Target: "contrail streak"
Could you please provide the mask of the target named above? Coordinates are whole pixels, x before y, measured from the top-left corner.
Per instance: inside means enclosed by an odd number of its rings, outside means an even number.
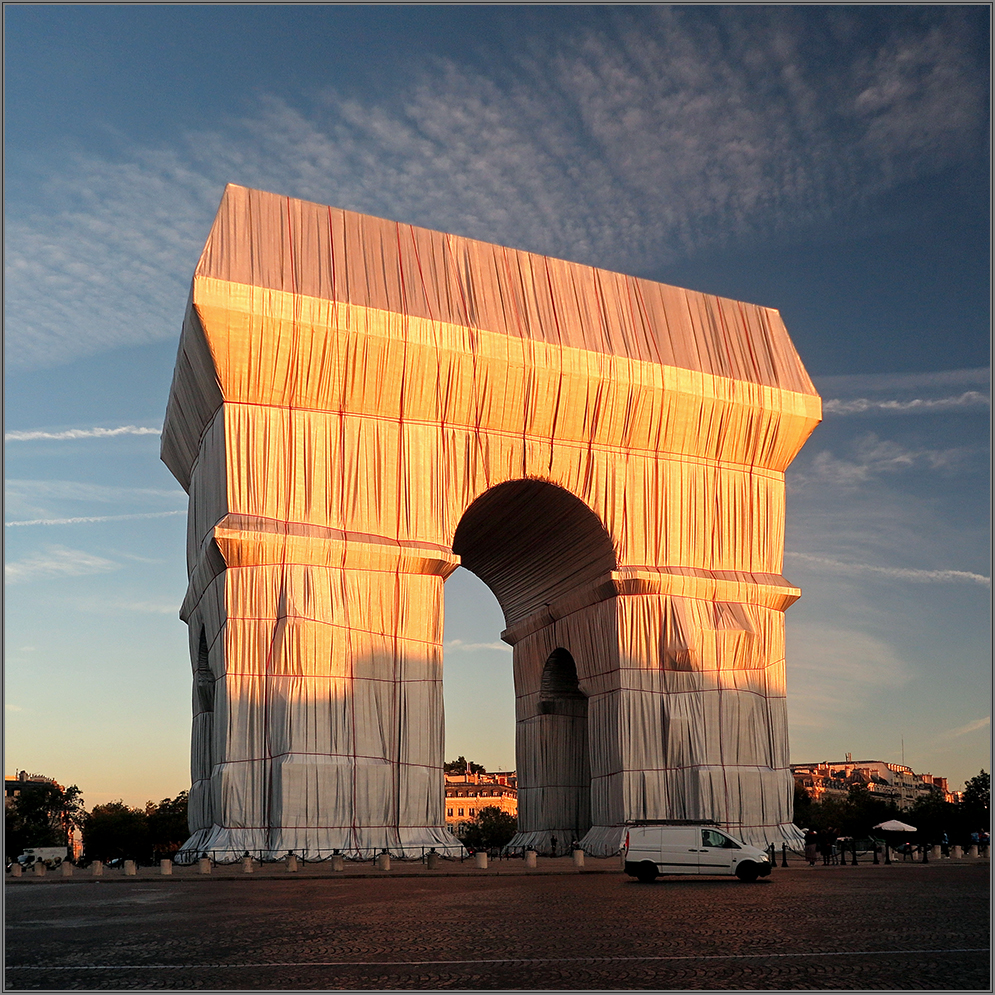
[[[6,441],[61,440],[70,440],[90,438],[103,438],[127,435],[161,435],[161,429],[128,425],[110,429],[98,427],[86,429],[72,429],[59,432],[33,431],[16,431],[6,432],[4,437]]]
[[[842,573],[857,574],[871,573],[903,580],[931,583],[968,582],[990,587],[991,583],[990,577],[969,572],[953,570],[924,570],[876,566],[868,564],[848,563],[827,558],[795,552],[785,552],[784,556],[832,568]]]
[[[43,519],[4,522],[5,527],[11,527],[49,525],[65,525],[114,521],[159,518],[187,514],[185,510],[176,510],[153,513],[141,513],[120,515]]]
[[[990,397],[978,391],[971,390],[956,396],[932,399],[890,400],[876,400],[861,398],[851,400],[829,399],[823,403],[823,412],[827,415],[842,415],[875,413],[909,414],[916,413],[930,413],[956,410],[975,407],[988,407],[991,403]]]

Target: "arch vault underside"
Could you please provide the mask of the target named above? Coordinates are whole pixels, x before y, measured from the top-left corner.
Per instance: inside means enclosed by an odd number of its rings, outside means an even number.
[[[714,819],[755,843],[793,838],[785,697],[783,612],[800,594],[782,576],[785,469],[821,417],[821,404],[776,311],[230,185],[226,191],[193,280],[163,433],[162,458],[190,495],[187,553],[190,584],[180,615],[189,625],[193,683],[192,779],[188,852],[325,855],[456,849],[443,819],[442,586],[460,562],[483,578],[499,598],[514,654],[521,845],[582,837],[593,854],[616,851],[626,822],[644,819]]]

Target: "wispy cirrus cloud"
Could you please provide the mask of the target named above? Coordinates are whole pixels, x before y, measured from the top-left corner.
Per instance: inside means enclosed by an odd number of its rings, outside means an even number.
[[[43,551],[35,553],[16,561],[5,564],[5,579],[8,584],[21,583],[29,581],[62,577],[73,577],[104,573],[118,569],[120,565],[110,560],[82,551],[52,544]]]
[[[4,481],[5,497],[7,502],[18,500],[47,500],[80,501],[102,503],[118,503],[124,501],[147,500],[167,500],[173,502],[187,497],[179,486],[172,489],[125,487],[79,481],[51,479],[25,479],[11,478]]]
[[[900,17],[870,45],[842,14],[803,18],[784,8],[724,8],[706,18],[686,8],[655,7],[608,13],[604,31],[580,27],[541,45],[524,39],[514,53],[496,49],[466,62],[410,63],[391,97],[364,100],[329,91],[307,102],[264,96],[240,119],[212,123],[170,149],[133,148],[114,159],[87,154],[49,182],[44,204],[8,210],[7,254],[8,362],[39,366],[122,344],[176,336],[193,267],[225,181],[237,182],[616,269],[642,270],[740,237],[794,232],[856,211],[867,198],[975,155],[985,142],[986,91],[961,18],[936,15],[927,26]]]
[[[938,739],[954,739],[990,728],[991,722],[990,715],[985,717],[971,721],[963,725],[939,734]]]
[[[173,602],[168,602],[159,600],[139,599],[129,600],[117,598],[74,598],[72,602],[75,607],[92,614],[110,615],[131,614],[149,614],[153,615],[178,616],[181,598]]]
[[[975,408],[980,409],[991,407],[991,396],[977,391],[968,391],[961,394],[948,397],[923,399],[917,398],[905,401],[897,400],[880,400],[865,398],[857,398],[850,400],[829,399],[823,402],[823,414],[828,415],[902,414],[925,414],[949,412]]]
[[[445,650],[451,650],[463,652],[494,651],[508,653],[512,653],[512,647],[505,643],[500,641],[488,642],[466,642],[460,639],[453,639],[444,642],[443,646]]]
[[[177,516],[187,514],[186,510],[175,510],[173,511],[140,513],[104,516],[82,516],[63,518],[57,518],[10,521],[4,523],[4,527],[43,526],[52,526],[97,523],[113,521],[152,519]]]
[[[961,471],[982,455],[979,446],[951,446],[941,449],[926,446],[912,447],[867,431],[849,442],[847,456],[837,456],[834,451],[826,449],[814,451],[812,455],[804,458],[789,471],[787,479],[791,491],[798,492],[815,485],[822,487],[830,485],[841,492],[861,487],[876,479],[909,471],[923,472],[928,471],[949,474]]]
[[[33,430],[15,430],[4,433],[4,441],[71,440],[101,438],[110,438],[129,435],[140,436],[153,435],[158,437],[161,433],[161,428],[154,428],[129,425],[112,428],[97,427],[81,429],[70,429],[59,431]]]
[[[852,576],[868,575],[917,583],[970,583],[987,587],[991,587],[991,577],[966,571],[913,569],[840,561],[832,558],[791,551],[786,551],[785,558],[826,569],[834,573]]]
[[[4,523],[6,527],[66,525],[134,519],[159,518],[185,514],[187,496],[181,488],[148,488],[126,487],[67,480],[7,479],[4,486],[5,514],[11,518]],[[96,506],[115,505],[124,506],[118,514],[86,514]],[[128,507],[142,509],[138,511],[129,511]]]
[[[982,412],[991,408],[990,372],[986,367],[919,374],[858,375],[815,378],[815,383],[823,397],[823,413],[828,417],[846,415],[926,415],[930,414]]]

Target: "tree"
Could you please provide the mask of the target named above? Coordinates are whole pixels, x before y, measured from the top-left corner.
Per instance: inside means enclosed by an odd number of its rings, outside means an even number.
[[[482,766],[471,761],[467,761],[462,755],[455,760],[445,762],[444,767],[444,772],[448,774],[465,774],[468,770],[472,773],[486,773],[486,769]]]
[[[151,801],[147,802],[145,811],[148,827],[149,839],[153,853],[165,856],[176,852],[190,836],[188,824],[188,793],[184,791],[173,799],[165,798],[156,805]]]
[[[978,775],[969,779],[966,783],[962,803],[965,815],[982,825],[987,827],[990,808],[990,774],[982,769]]]
[[[84,849],[84,859],[88,861],[108,861],[118,859],[148,860],[151,853],[148,818],[146,812],[141,809],[129,807],[119,800],[94,807],[86,818],[83,831]]]
[[[808,828],[810,823],[813,803],[812,798],[803,786],[796,781],[794,785],[793,798],[793,820],[794,824],[800,827]]]
[[[517,820],[508,813],[495,806],[487,806],[479,810],[472,821],[460,825],[457,830],[460,839],[467,848],[474,850],[484,850],[494,848],[502,848],[508,844],[517,831]]]
[[[8,857],[16,858],[28,847],[51,846],[68,846],[72,830],[82,828],[85,812],[83,799],[79,788],[75,784],[65,788],[48,781],[27,781],[19,794],[5,808],[6,852]]]

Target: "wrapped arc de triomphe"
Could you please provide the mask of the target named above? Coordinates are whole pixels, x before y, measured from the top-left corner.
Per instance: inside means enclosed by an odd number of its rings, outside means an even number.
[[[187,621],[193,670],[191,833],[184,853],[326,856],[335,848],[354,856],[458,848],[443,819],[443,583],[461,563],[489,584],[504,612],[515,671],[520,846],[579,838],[591,854],[617,851],[627,821],[712,818],[752,843],[794,838],[785,697],[784,611],[801,593],[783,578],[784,471],[821,418],[821,402],[775,310],[248,189],[228,186],[193,279],[163,432],[162,458],[189,494]]]

